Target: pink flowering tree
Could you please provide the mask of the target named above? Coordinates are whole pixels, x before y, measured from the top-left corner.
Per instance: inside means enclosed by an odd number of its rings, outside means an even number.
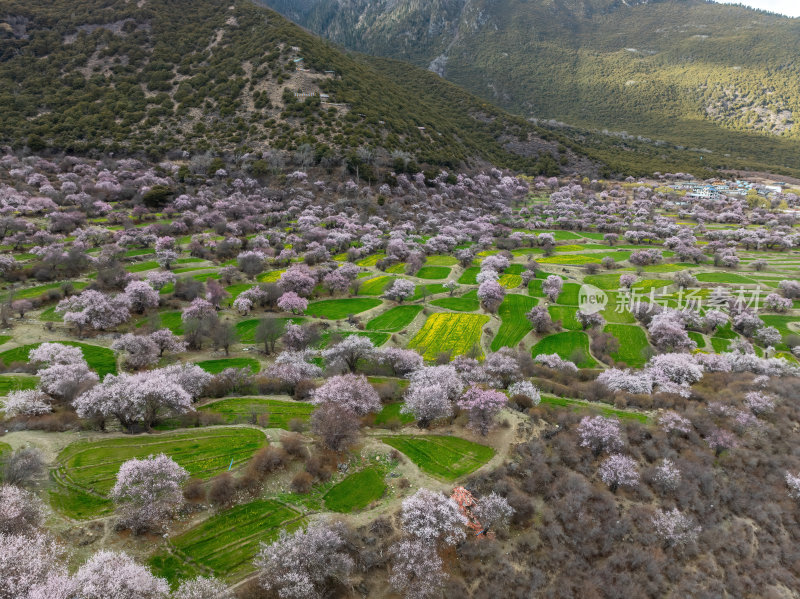
[[[282,294],[276,303],[281,310],[295,314],[301,314],[308,308],[308,300],[298,295],[297,293],[289,291]]]
[[[578,425],[578,433],[580,440],[580,446],[588,448],[592,451],[595,456],[599,456],[602,451],[619,451],[624,445],[619,420],[597,415],[599,416],[585,416]]]
[[[555,353],[551,354],[539,354],[534,357],[534,361],[554,370],[559,370],[567,372],[577,372],[578,368],[572,361],[565,360]]]
[[[769,293],[764,299],[764,307],[768,310],[782,313],[791,309],[793,305],[792,300],[784,297],[776,293]]]
[[[602,480],[613,493],[621,486],[636,488],[639,484],[640,478],[636,462],[630,457],[620,454],[612,454],[606,458],[600,466],[599,471],[599,475]]]
[[[506,293],[505,288],[496,281],[492,280],[487,280],[480,284],[477,293],[477,295],[484,309],[489,312],[496,312],[499,307],[502,303]]]
[[[251,311],[253,307],[253,301],[246,296],[239,295],[233,302],[232,307],[238,312],[240,316],[244,316],[248,315]]]
[[[190,305],[183,309],[181,316],[182,321],[195,320],[204,320],[204,319],[216,317],[216,310],[210,302],[201,298],[195,298],[190,304]]]
[[[237,258],[237,263],[238,267],[244,274],[252,279],[253,278],[264,271],[265,267],[265,257],[261,252],[249,250],[240,253]]]
[[[563,288],[563,280],[558,275],[550,275],[542,282],[542,291],[548,298],[550,302],[556,302]]]
[[[166,580],[156,577],[145,567],[125,553],[102,550],[96,553],[84,564],[80,567],[70,582],[77,595],[70,596],[85,599],[163,599],[168,596],[169,586]]]
[[[491,529],[499,529],[505,527],[515,510],[511,507],[506,499],[500,495],[493,492],[477,501],[477,505],[473,510],[477,518],[481,523],[485,532]]]
[[[621,288],[630,288],[636,281],[637,277],[633,274],[624,274],[620,276],[619,284]]]
[[[489,353],[486,357],[483,363],[483,369],[490,384],[497,388],[507,388],[510,384],[523,378],[521,370],[516,355],[515,351],[508,347],[504,347],[495,352]]]
[[[526,315],[526,317],[533,327],[534,332],[541,334],[548,332],[552,329],[554,325],[552,319],[546,306],[535,306]]]
[[[651,376],[644,372],[609,368],[601,373],[596,380],[613,391],[623,391],[636,394],[648,394],[652,393],[653,387],[653,381]]]
[[[43,392],[33,389],[28,390],[18,390],[10,391],[1,405],[6,418],[13,418],[21,416],[37,416],[52,412],[51,398]]]
[[[79,295],[69,297],[62,300],[56,305],[56,312],[63,315],[64,322],[73,324],[81,335],[86,328],[105,330],[113,328],[127,321],[130,316],[130,300],[126,294],[122,294],[112,297],[95,290],[85,290]]]
[[[439,596],[447,577],[443,569],[443,563],[434,545],[418,539],[404,539],[389,548],[393,558],[389,583],[396,592],[410,599],[426,599]]]
[[[606,322],[600,313],[586,313],[579,310],[576,313],[576,318],[583,330],[595,328],[602,328]]]
[[[793,474],[790,472],[785,472],[785,480],[788,490],[790,497],[800,502],[800,476]]]
[[[508,395],[512,400],[520,396],[526,398],[529,403],[534,406],[538,405],[541,401],[541,395],[539,389],[528,380],[523,380],[514,383],[508,387]]]
[[[377,360],[390,368],[394,376],[405,376],[423,367],[424,362],[422,356],[417,352],[413,350],[391,347],[377,350],[376,355]]]
[[[663,494],[674,493],[678,488],[682,478],[681,472],[672,460],[664,458],[660,464],[653,469],[650,479],[653,486]]]
[[[137,314],[141,314],[148,309],[159,306],[159,294],[151,285],[143,281],[131,281],[125,288],[125,294],[128,298],[130,305],[130,309]]]
[[[683,416],[674,411],[664,411],[657,421],[666,434],[675,433],[681,435],[688,435],[693,429],[691,421]]]
[[[402,501],[401,520],[403,530],[412,537],[433,545],[454,545],[465,539],[465,528],[467,521],[455,501],[439,492],[423,488]]]
[[[702,379],[704,369],[691,355],[680,353],[669,353],[655,356],[649,360],[645,367],[645,372],[650,376],[661,392],[678,394],[684,397],[689,397],[691,392],[690,386]]]
[[[453,365],[442,365],[440,366],[424,367],[413,372],[409,377],[410,383],[405,395],[405,404],[400,412],[413,414],[418,421],[419,426],[425,428],[432,420],[448,417],[452,414],[454,401],[461,395],[465,383]]]
[[[163,328],[150,333],[149,338],[155,345],[158,351],[159,358],[166,353],[180,353],[186,351],[186,343],[180,340],[181,339],[169,329]]]
[[[484,436],[487,435],[496,414],[500,412],[507,403],[509,398],[503,393],[489,389],[483,389],[473,384],[464,394],[458,402],[458,406],[469,412],[470,426]]]
[[[0,533],[0,571],[2,575],[0,582],[0,589],[3,599],[28,599],[29,597],[39,599],[72,599],[70,595],[55,596],[48,587],[48,579],[59,579],[59,586],[63,588],[68,580],[66,568],[63,561],[64,549],[51,536],[38,532],[26,535]]]
[[[170,599],[235,599],[233,592],[227,585],[212,577],[199,577],[184,581],[179,586],[170,596]]]
[[[294,386],[302,380],[316,378],[322,375],[322,369],[309,361],[314,357],[309,351],[286,351],[279,354],[276,358],[275,362],[267,368],[266,372],[267,376],[280,380],[290,385]]]
[[[648,326],[648,330],[652,342],[655,347],[662,351],[689,351],[696,348],[697,344],[689,338],[686,328],[677,311],[670,310],[666,310],[653,316]]]
[[[157,363],[160,355],[159,348],[150,336],[138,335],[127,333],[114,341],[111,346],[112,350],[122,353],[124,362],[127,367],[136,370],[149,367]]]
[[[745,405],[756,415],[761,415],[768,414],[774,411],[775,405],[775,397],[761,391],[750,391],[745,396]]]
[[[676,508],[669,510],[657,509],[652,519],[653,532],[661,539],[665,547],[685,546],[695,542],[701,530],[690,517],[685,515]]]
[[[738,447],[738,440],[733,433],[724,429],[714,428],[705,439],[711,449],[715,451],[715,456],[718,457],[725,451]]]
[[[300,529],[290,535],[283,530],[275,542],[269,545],[261,543],[259,551],[254,561],[260,586],[268,592],[282,599],[322,599],[325,584],[334,579],[345,585],[354,566],[354,562],[347,554],[343,527],[339,524],[323,523],[311,524],[306,530]]]
[[[312,393],[311,402],[317,405],[332,403],[340,406],[358,416],[363,416],[371,412],[378,412],[381,408],[380,398],[374,388],[363,375],[346,374],[329,378],[326,382]]]
[[[308,267],[302,264],[297,264],[292,266],[283,273],[279,280],[279,284],[284,293],[291,291],[302,297],[308,297],[312,293],[316,283],[316,279],[313,275]]]
[[[174,516],[183,504],[181,486],[188,477],[188,472],[163,453],[144,459],[131,459],[122,464],[117,475],[115,484],[110,493],[124,526],[138,532],[160,528]]]
[[[350,335],[340,342],[322,351],[322,357],[328,367],[335,368],[347,368],[351,373],[356,371],[359,362],[373,357],[375,353],[375,346],[368,337],[360,335]]]
[[[30,534],[38,528],[44,520],[45,508],[41,500],[33,493],[14,485],[6,484],[0,486],[0,534],[11,535]]]
[[[415,293],[415,284],[409,280],[401,278],[397,278],[385,292],[384,295],[389,299],[400,303],[413,297]]]
[[[174,284],[177,280],[174,273],[156,270],[148,272],[145,278],[146,281],[154,290],[159,291],[169,284]]]

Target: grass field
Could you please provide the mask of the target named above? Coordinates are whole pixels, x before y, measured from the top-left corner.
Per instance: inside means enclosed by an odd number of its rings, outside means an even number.
[[[131,273],[136,273],[159,268],[159,265],[157,261],[153,260],[154,261],[148,261],[131,264],[126,266],[124,269]]]
[[[237,369],[248,368],[251,372],[256,373],[262,368],[257,359],[251,358],[238,357],[236,358],[226,358],[207,360],[195,363],[206,371],[212,374],[217,374],[228,368],[235,368]]]
[[[458,264],[458,260],[454,256],[446,255],[432,255],[427,257],[425,264],[427,266],[445,266],[449,267]]]
[[[38,377],[32,375],[22,374],[5,374],[0,376],[0,396],[5,396],[11,391],[33,389],[39,381]]]
[[[501,325],[491,344],[492,351],[496,351],[502,347],[515,347],[532,329],[531,325],[525,316],[537,303],[536,298],[517,294],[507,294],[498,310],[498,314],[501,319]]]
[[[51,494],[51,502],[66,515],[78,519],[91,517],[108,509],[107,494],[113,486],[120,466],[123,462],[133,458],[142,458],[164,452],[187,470],[193,476],[208,478],[228,469],[232,461],[235,466],[248,459],[258,449],[266,444],[266,438],[261,431],[249,428],[225,428],[217,427],[212,429],[200,429],[189,432],[169,433],[77,442],[70,445],[59,454],[57,468],[52,472],[60,487],[59,492]]]
[[[421,305],[401,305],[392,308],[372,319],[366,325],[368,329],[393,332],[402,330],[412,322],[423,308]]]
[[[555,407],[569,408],[578,411],[585,411],[596,412],[607,417],[616,417],[622,420],[635,420],[646,424],[649,420],[647,415],[643,413],[630,410],[619,410],[605,403],[584,401],[545,395],[541,395],[541,405]]]
[[[474,289],[459,297],[451,297],[443,298],[431,301],[431,305],[455,311],[469,312],[474,311],[479,309],[480,303],[477,297],[477,290]]]
[[[477,284],[476,278],[480,271],[480,268],[476,266],[465,269],[464,271],[457,281],[458,283],[468,285],[473,285]]]
[[[14,294],[13,299],[16,300],[37,298],[42,295],[51,290],[59,290],[66,282],[58,282],[27,288],[14,290]],[[72,282],[73,288],[75,291],[79,291],[83,289],[88,285],[84,282]],[[8,296],[8,292],[0,294],[0,299],[5,300]]]
[[[395,278],[390,276],[383,275],[371,278],[364,281],[359,291],[359,294],[366,295],[379,295],[384,292],[384,291]]]
[[[249,319],[237,322],[235,326],[239,339],[243,343],[255,343],[255,331],[261,319]],[[306,320],[301,317],[294,317],[292,318],[281,318],[275,319],[280,321],[284,327],[287,323],[291,322],[295,324],[302,324]]]
[[[283,528],[293,530],[302,525],[301,514],[293,508],[273,500],[265,499],[239,505],[217,514],[195,527],[170,540],[178,555],[211,570],[216,574],[231,579],[236,579],[253,569],[252,561],[258,551],[260,542],[270,542],[276,539]]]
[[[441,352],[452,352],[453,356],[467,353],[475,344],[479,344],[482,332],[482,327],[489,321],[489,317],[484,315],[449,313],[435,313],[428,317],[424,325],[409,343],[409,348],[417,348],[422,352],[425,359],[432,360]]]
[[[358,261],[355,263],[359,266],[366,267],[375,267],[378,261],[386,257],[385,253],[378,253],[369,256]]]
[[[166,311],[158,313],[158,321],[160,324],[161,328],[166,328],[173,332],[175,335],[183,335],[183,322],[181,316],[181,311]],[[139,320],[136,324],[136,328],[144,326],[150,322],[150,317],[146,317]]]
[[[630,367],[642,368],[647,360],[645,350],[650,346],[645,331],[637,325],[617,324],[612,323],[605,326],[604,331],[612,334],[619,340],[619,350],[611,355],[614,360],[623,362]]]
[[[11,452],[11,446],[5,443],[1,442],[0,443],[0,455],[5,454],[3,453]]]
[[[620,274],[602,274],[600,275],[591,275],[584,277],[584,283],[592,285],[604,290],[615,290],[620,288]]]
[[[441,479],[449,481],[453,481],[474,471],[490,460],[494,455],[495,451],[490,447],[474,443],[457,437],[432,435],[419,436],[405,435],[381,437],[381,441],[403,453],[424,472]]]
[[[564,283],[561,294],[557,297],[557,303],[563,305],[574,306],[578,306],[579,298],[580,285],[576,283]]]
[[[352,314],[357,314],[374,308],[382,304],[382,300],[371,298],[350,298],[346,299],[341,299],[323,300],[310,303],[307,310],[307,314],[317,317],[322,317],[334,320],[343,319]]]
[[[281,400],[253,397],[245,398],[228,398],[216,401],[202,406],[198,410],[220,414],[226,423],[233,424],[251,422],[254,415],[269,414],[268,428],[288,429],[289,421],[295,419],[307,421],[314,409],[313,405],[309,403],[286,400]]]
[[[364,508],[382,497],[386,489],[386,485],[383,472],[375,466],[366,468],[356,473],[350,475],[334,486],[324,495],[325,507],[333,512],[347,513]]]
[[[706,272],[695,275],[699,282],[714,283],[722,283],[737,284],[754,285],[758,283],[754,280],[734,272]]]
[[[441,266],[423,266],[416,274],[415,276],[422,279],[439,280],[447,278],[450,274],[451,270],[449,267]]]
[[[113,351],[108,348],[71,341],[60,341],[59,339],[58,343],[77,347],[81,348],[84,357],[91,368],[97,372],[101,379],[107,374],[116,374],[117,370],[116,359]],[[31,349],[38,347],[42,343],[36,343],[17,347],[0,353],[0,359],[7,365],[13,362],[29,362],[28,355]]]
[[[578,331],[568,331],[554,334],[544,338],[535,345],[532,350],[532,356],[534,357],[540,354],[558,354],[562,359],[569,360],[573,358],[573,353],[577,350],[582,350],[584,359],[577,363],[578,368],[592,368],[598,364],[591,356],[589,352],[589,342],[588,337],[584,332]]]
[[[38,319],[44,322],[63,322],[63,317],[55,312],[56,305],[53,305],[43,310]]]
[[[582,327],[576,317],[578,309],[576,306],[549,305],[548,307],[548,311],[553,321],[561,321],[563,328],[570,330],[582,330]]]
[[[414,418],[412,414],[405,413],[401,413],[401,410],[404,404],[403,402],[395,402],[393,403],[387,404],[382,408],[380,412],[375,415],[374,424],[376,426],[385,426],[391,421],[395,420],[404,425],[413,422]]]

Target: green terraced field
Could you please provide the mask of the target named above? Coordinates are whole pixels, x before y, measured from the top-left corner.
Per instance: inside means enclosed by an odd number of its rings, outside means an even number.
[[[391,420],[396,420],[404,425],[414,421],[413,415],[408,413],[401,413],[401,410],[404,404],[403,402],[396,402],[384,405],[380,412],[375,415],[374,425],[379,427],[387,425]]]
[[[364,281],[359,290],[359,294],[364,295],[379,295],[384,292],[384,291],[395,278],[396,277],[387,276],[383,275],[368,279]]]
[[[91,517],[109,507],[109,503],[105,498],[114,484],[119,467],[123,462],[133,458],[142,458],[160,453],[166,454],[189,471],[192,476],[208,478],[228,469],[231,462],[236,465],[248,460],[255,451],[266,444],[266,438],[261,431],[249,428],[228,428],[216,427],[211,429],[199,429],[188,432],[181,432],[133,436],[95,441],[81,441],[71,444],[59,454],[54,476],[60,487],[53,503],[71,517]]]
[[[386,490],[386,485],[383,472],[375,466],[365,468],[358,472],[350,475],[334,486],[324,495],[325,507],[333,512],[347,513],[364,508],[382,497]]]
[[[298,419],[307,422],[315,407],[310,403],[287,400],[280,400],[257,397],[247,397],[245,398],[227,398],[204,405],[198,409],[207,412],[220,414],[225,422],[229,424],[245,423],[253,421],[253,415],[269,414],[268,428],[288,429],[289,420]]]
[[[515,289],[519,288],[522,283],[522,278],[520,275],[507,273],[500,276],[498,282],[503,288],[508,289]]]
[[[631,410],[620,410],[604,403],[570,399],[546,395],[541,395],[541,405],[547,406],[568,408],[580,412],[595,412],[607,417],[616,417],[622,420],[635,420],[646,424],[649,420],[647,415],[643,413]]]
[[[36,376],[24,374],[5,374],[0,376],[0,396],[6,396],[10,391],[19,390],[24,390],[36,388],[39,378]]]
[[[243,343],[250,344],[255,343],[255,331],[261,319],[249,319],[237,322],[235,326],[239,339]],[[305,319],[301,317],[295,317],[291,318],[277,318],[276,320],[280,321],[284,327],[287,323],[291,322],[295,324],[301,324],[305,322]]]
[[[228,368],[233,368],[240,369],[245,368],[250,369],[251,372],[256,373],[260,371],[261,366],[257,359],[240,357],[238,358],[226,358],[207,360],[195,363],[206,371],[212,374],[217,374]]]
[[[498,314],[501,319],[501,325],[491,344],[492,351],[496,351],[503,347],[514,347],[533,329],[525,315],[537,304],[536,298],[517,294],[507,294],[498,310]]]
[[[253,569],[252,561],[258,551],[260,542],[270,543],[275,540],[282,529],[293,530],[303,525],[300,512],[275,500],[266,499],[239,505],[217,514],[195,527],[171,540],[172,545],[178,555],[211,570],[217,575],[233,579],[240,578]]]
[[[401,330],[410,324],[416,317],[423,308],[423,306],[417,305],[401,305],[392,308],[372,319],[366,325],[368,329],[374,330],[395,332]]]
[[[591,356],[589,352],[589,341],[586,333],[579,331],[568,331],[551,335],[546,337],[537,343],[532,349],[532,356],[534,357],[540,354],[551,354],[556,353],[563,359],[570,360],[573,352],[577,349],[582,350],[585,357],[581,362],[577,363],[578,368],[592,368],[598,364]]]
[[[454,311],[469,312],[475,311],[479,309],[480,303],[477,297],[477,290],[474,289],[459,297],[451,297],[443,298],[431,301],[431,305]]]
[[[322,317],[334,320],[344,319],[352,314],[358,314],[376,307],[383,303],[381,300],[373,298],[351,298],[347,299],[341,299],[323,300],[310,303],[307,310],[307,314],[317,317]]]
[[[576,317],[578,309],[577,307],[570,306],[550,305],[548,307],[548,311],[553,321],[561,320],[563,328],[570,330],[582,330],[582,328]]]
[[[637,325],[615,324],[612,323],[605,326],[604,331],[612,334],[619,340],[619,350],[611,355],[614,360],[623,362],[630,367],[641,368],[648,359],[646,353],[649,343],[645,331]]]
[[[450,313],[436,313],[429,316],[422,328],[409,343],[409,347],[420,350],[426,360],[434,360],[438,354],[444,352],[452,352],[452,356],[467,353],[475,344],[479,344],[482,332],[482,327],[489,321],[489,317],[485,315]]]
[[[556,300],[558,304],[570,306],[578,306],[579,302],[579,291],[581,286],[577,283],[565,283],[561,293]]]
[[[107,374],[116,374],[117,370],[116,358],[113,351],[108,348],[71,341],[63,341],[59,340],[58,343],[77,347],[81,348],[84,357],[91,368],[97,372],[101,379]],[[29,362],[28,355],[31,349],[38,347],[42,343],[36,343],[17,347],[0,353],[0,358],[5,364],[9,364],[13,362]]]
[[[437,280],[445,279],[450,275],[451,269],[444,266],[423,266],[415,275],[416,277],[424,279]]]
[[[695,275],[699,282],[714,283],[722,283],[735,284],[754,285],[758,283],[754,280],[733,272],[706,272]]]
[[[446,255],[432,255],[427,257],[425,264],[427,266],[454,266],[458,264],[458,260],[454,256]]]
[[[465,269],[464,271],[457,281],[458,283],[468,285],[476,285],[477,283],[476,278],[480,271],[480,267],[475,266]]]
[[[457,437],[433,435],[418,436],[406,435],[380,437],[382,442],[393,447],[404,454],[423,471],[438,478],[449,481],[453,481],[474,471],[486,463],[494,456],[495,452],[493,448],[468,441]]]

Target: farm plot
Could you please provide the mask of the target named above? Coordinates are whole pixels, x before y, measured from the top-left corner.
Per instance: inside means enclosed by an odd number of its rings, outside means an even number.
[[[448,313],[436,313],[429,316],[422,328],[409,343],[409,347],[419,349],[427,360],[432,360],[442,352],[452,352],[453,356],[466,353],[475,345],[480,343],[482,328],[489,320],[489,316],[483,315]]]
[[[10,391],[21,390],[27,390],[35,388],[39,380],[37,376],[22,374],[7,374],[5,375],[0,375],[0,396],[6,396]]]
[[[448,290],[440,283],[430,283],[428,284],[423,284],[415,286],[415,293],[411,299],[415,301],[422,298],[423,296],[427,296],[442,293]]]
[[[496,351],[503,347],[514,347],[533,329],[525,315],[537,304],[537,300],[531,297],[517,294],[508,294],[498,309],[498,314],[501,319],[501,325],[491,344],[492,351]]]
[[[697,280],[701,282],[712,283],[721,283],[736,284],[755,285],[758,283],[754,280],[734,272],[704,272],[696,275]]]
[[[274,500],[267,499],[236,506],[212,517],[195,527],[171,540],[172,545],[178,555],[185,559],[210,569],[216,574],[233,579],[239,578],[252,569],[252,561],[258,551],[260,542],[268,543],[275,540],[282,529],[295,530],[303,524],[300,512]]]
[[[522,283],[522,277],[517,274],[513,274],[507,273],[502,275],[501,275],[498,281],[499,284],[506,289],[515,289],[519,287]]]
[[[250,319],[237,322],[235,326],[239,339],[243,343],[255,343],[255,331],[260,321],[259,319]],[[293,318],[282,318],[274,319],[281,323],[281,326],[285,327],[287,323],[301,324],[305,322],[305,319],[301,317],[295,317]]]
[[[635,420],[646,424],[649,420],[648,416],[644,413],[631,410],[623,410],[617,409],[608,404],[597,402],[592,402],[546,395],[542,395],[540,405],[545,406],[564,408],[568,408],[578,412],[595,412],[607,417],[614,417],[624,420]]]
[[[287,429],[290,421],[295,419],[307,422],[314,409],[313,404],[289,400],[282,400],[254,397],[246,397],[244,398],[226,398],[203,406],[198,409],[205,412],[220,414],[225,422],[229,424],[245,423],[253,420],[254,416],[265,414],[269,417],[267,427]]]
[[[383,473],[379,468],[372,466],[350,475],[332,487],[324,496],[325,506],[330,510],[341,513],[347,513],[365,508],[371,503],[381,498],[387,489]]]
[[[90,367],[97,372],[101,379],[107,374],[116,374],[117,370],[116,358],[112,350],[108,348],[71,341],[63,341],[59,340],[58,343],[78,347],[82,350],[83,355]],[[0,353],[0,358],[5,364],[9,364],[13,362],[29,362],[28,355],[31,350],[42,344],[40,343],[26,345],[17,347]]]
[[[605,309],[601,311],[601,314],[606,321],[610,323],[627,324],[632,324],[637,321],[629,309],[630,305],[630,298],[615,292],[607,292],[608,302]]]
[[[250,458],[255,451],[267,443],[262,431],[249,428],[218,428],[178,433],[170,433],[89,441],[81,441],[71,444],[60,453],[53,474],[60,487],[53,503],[69,516],[80,518],[93,517],[109,505],[106,498],[115,481],[120,465],[129,459],[164,453],[188,470],[193,477],[208,478]],[[84,506],[86,500],[93,501],[94,505]]]
[[[152,319],[152,317],[145,317],[136,322],[136,327],[139,328],[149,324],[154,320],[159,327],[160,328],[166,328],[177,335],[183,335],[183,322],[181,316],[181,311],[166,311],[164,312],[159,312],[156,319]]]
[[[458,264],[458,260],[454,256],[446,255],[432,255],[427,257],[425,264],[425,266],[454,266]]]
[[[637,325],[617,324],[607,324],[603,331],[610,333],[619,340],[619,350],[611,355],[614,360],[623,362],[630,367],[642,368],[647,360],[646,351],[649,347],[649,343],[645,331]]]
[[[557,303],[563,305],[574,306],[578,306],[579,302],[579,297],[580,285],[576,283],[564,283],[561,294],[557,297]]]
[[[480,271],[480,267],[474,266],[476,267],[470,267],[464,270],[464,271],[458,280],[458,283],[466,285],[477,285],[477,280],[476,278]]]
[[[469,312],[477,310],[480,306],[480,303],[477,297],[477,290],[474,289],[459,297],[451,297],[434,300],[430,303],[435,306],[455,311],[464,312]]]
[[[381,427],[392,424],[394,422],[400,423],[402,425],[408,424],[414,421],[414,418],[412,414],[402,413],[401,410],[404,405],[404,402],[393,402],[385,405],[375,416],[374,425]]]
[[[341,299],[323,300],[310,303],[307,310],[307,314],[317,317],[322,317],[334,320],[344,319],[351,314],[357,314],[375,308],[383,303],[381,300],[373,298],[350,298],[348,299]]]
[[[433,280],[439,280],[447,278],[450,274],[451,270],[449,267],[441,266],[424,266],[418,270],[415,276],[419,278]]]
[[[570,330],[581,330],[582,328],[576,317],[578,309],[576,306],[568,306],[552,305],[548,307],[548,311],[553,321],[561,320],[563,328]]]
[[[275,270],[264,273],[258,276],[257,279],[260,282],[269,283],[273,282],[277,282],[285,271],[285,269],[278,269],[280,270]]]
[[[419,436],[403,435],[381,437],[381,441],[403,453],[424,472],[441,479],[449,481],[455,480],[474,471],[486,463],[494,456],[495,452],[493,448],[468,441],[457,437],[433,435]]]
[[[359,293],[363,295],[379,295],[384,292],[384,291],[395,278],[390,276],[382,275],[365,280],[360,288]]]
[[[594,367],[598,364],[591,356],[589,350],[589,342],[588,337],[584,332],[578,331],[567,331],[548,336],[537,343],[532,350],[532,356],[535,357],[540,354],[550,354],[557,353],[562,359],[569,360],[577,360],[576,365],[580,368],[590,368]]]
[[[366,325],[368,329],[374,330],[395,332],[401,330],[410,324],[424,307],[417,305],[401,305],[392,308],[378,316],[370,320]]]
[[[261,368],[260,362],[253,358],[223,358],[201,361],[195,364],[211,374],[218,374],[228,368],[247,369],[256,374]]]

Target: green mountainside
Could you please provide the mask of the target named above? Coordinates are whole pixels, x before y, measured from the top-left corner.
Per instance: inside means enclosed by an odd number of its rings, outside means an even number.
[[[531,173],[553,174],[572,163],[591,166],[590,160],[560,146],[558,136],[477,99],[425,70],[345,53],[270,10],[247,1],[193,0],[82,0],[11,0],[4,2],[0,30],[0,141],[18,146],[26,144],[34,151],[145,153],[157,158],[172,150],[230,152],[311,149],[313,163],[360,165],[362,175],[374,160],[409,169],[425,164],[453,166],[477,159]]]
[[[403,59],[429,68],[478,95],[523,117],[564,121],[575,126],[641,136],[702,151],[717,165],[739,159],[757,165],[796,168],[800,165],[800,21],[742,7],[692,0],[319,0],[261,0],[302,25],[342,45],[367,53]]]

